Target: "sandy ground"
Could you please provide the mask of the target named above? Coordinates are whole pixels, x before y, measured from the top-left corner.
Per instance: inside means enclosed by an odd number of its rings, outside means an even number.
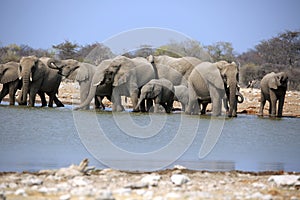
[[[163,171],[147,173],[139,173],[127,172],[110,169],[102,169],[104,170],[93,169],[89,170],[86,163],[85,167],[75,165],[65,168],[54,170],[44,170],[37,172],[0,172],[0,200],[7,199],[59,199],[63,200],[74,199],[96,199],[100,200],[109,199],[153,199],[157,200],[174,199],[289,199],[293,200],[300,199],[300,173],[286,172],[281,171],[277,172],[267,172],[255,173],[234,171],[226,172],[191,171],[178,166],[173,169]],[[244,103],[238,105],[238,112],[248,114],[257,114],[259,108],[260,94],[260,90],[256,89],[243,89],[242,87],[241,92],[245,98]],[[66,104],[77,104],[80,102],[79,97],[79,87],[77,83],[67,82],[60,85],[59,99]],[[300,92],[292,91],[288,91],[286,96],[283,115],[286,117],[300,117]],[[124,99],[124,105],[130,109],[130,100],[126,104]],[[112,104],[106,100],[104,102],[108,107]],[[268,112],[268,103],[265,109],[265,116]],[[175,102],[174,107],[180,107],[180,104]]]

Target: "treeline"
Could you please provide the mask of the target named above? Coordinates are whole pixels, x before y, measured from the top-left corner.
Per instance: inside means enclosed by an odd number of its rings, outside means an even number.
[[[123,55],[130,57],[146,57],[149,55],[168,55],[174,57],[191,56],[199,58],[204,61],[208,61],[215,62],[221,60],[225,60],[229,62],[236,61],[241,64],[240,73],[240,81],[243,86],[247,86],[250,81],[254,81],[258,83],[266,73],[281,71],[286,71],[289,76],[289,90],[300,90],[300,31],[285,31],[270,39],[262,41],[252,49],[238,55],[234,50],[231,43],[227,42],[219,42],[206,46],[202,46],[197,40],[189,40],[180,42],[172,41],[165,45],[155,48],[146,44],[139,47],[132,51],[125,51]],[[100,43],[89,44],[82,46],[67,40],[57,45],[53,45],[51,49],[34,49],[27,45],[18,45],[14,44],[3,47],[0,47],[0,63],[5,63],[9,61],[19,61],[22,56],[35,55],[40,57],[44,56],[62,59],[67,59],[71,58],[80,61],[88,62],[97,65],[103,60],[115,57],[114,53],[107,47]]]

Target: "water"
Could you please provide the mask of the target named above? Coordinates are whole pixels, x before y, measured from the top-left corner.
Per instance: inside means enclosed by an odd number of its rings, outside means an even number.
[[[30,108],[29,107],[0,105],[0,171],[36,171],[42,169],[50,169],[64,167],[74,164],[78,164],[82,159],[86,158],[90,159],[90,164],[99,168],[111,167],[128,170],[150,171],[182,165],[190,169],[202,170],[225,171],[232,170],[255,171],[277,170],[294,171],[300,172],[300,140],[299,125],[300,119],[294,118],[270,119],[247,115],[241,115],[233,119],[213,119],[209,116],[204,117],[183,115],[179,113],[169,115],[161,114],[146,114],[125,112],[121,113],[85,111],[72,111],[72,105],[64,108]]]

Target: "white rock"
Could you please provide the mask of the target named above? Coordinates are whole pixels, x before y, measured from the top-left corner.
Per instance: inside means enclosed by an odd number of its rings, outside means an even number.
[[[71,195],[70,194],[66,194],[61,196],[58,198],[61,200],[67,200],[71,199]]]
[[[262,183],[261,183],[256,182],[252,183],[252,186],[256,188],[265,188],[266,186],[266,185]]]
[[[178,174],[174,174],[173,176],[172,174],[171,180],[175,185],[179,186],[186,183],[190,181],[189,177],[185,176],[187,175]]]
[[[158,181],[162,178],[161,177],[160,175],[150,174],[152,175],[147,175],[142,178],[141,181],[143,183],[147,184],[149,186],[156,186],[158,185]]]
[[[172,168],[182,170],[186,169],[186,167],[180,165],[176,165]]]
[[[17,190],[16,190],[14,194],[16,195],[20,195],[25,196],[27,195],[25,189],[21,188]]]
[[[88,185],[88,183],[85,179],[84,177],[78,176],[70,180],[69,181],[69,182],[73,187],[84,186]]]
[[[246,196],[246,199],[257,199],[268,200],[272,200],[273,199],[272,195],[263,195],[262,193],[258,192],[255,193],[251,195]]]
[[[100,192],[99,190],[98,196],[97,194],[96,200],[114,200],[115,198],[113,196],[112,192],[109,190],[101,190]]]
[[[41,179],[33,177],[28,177],[24,179],[20,182],[23,184],[29,186],[37,185],[41,185],[43,182]]]
[[[294,175],[276,175],[269,177],[268,181],[270,182],[274,182],[276,185],[281,186],[292,186],[296,184],[297,184],[298,181],[300,181],[300,176]]]

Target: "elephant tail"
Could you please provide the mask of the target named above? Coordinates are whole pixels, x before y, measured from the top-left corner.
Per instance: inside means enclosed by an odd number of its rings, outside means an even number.
[[[74,110],[77,110],[82,109],[89,106],[92,100],[95,96],[96,91],[97,87],[98,86],[91,85],[90,90],[88,96],[80,105],[75,107]]]

